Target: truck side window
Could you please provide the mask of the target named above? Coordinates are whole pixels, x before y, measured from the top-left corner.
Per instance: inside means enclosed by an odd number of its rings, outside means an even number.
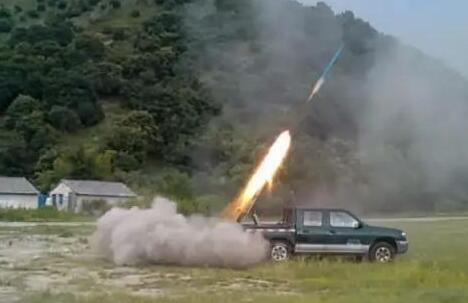
[[[332,211],[334,212],[330,212],[330,225],[333,227],[341,227],[352,228],[358,223],[353,217],[348,214],[344,212],[340,212]]]
[[[303,226],[313,227],[317,227],[322,226],[322,212],[318,211],[304,211],[303,216]]]

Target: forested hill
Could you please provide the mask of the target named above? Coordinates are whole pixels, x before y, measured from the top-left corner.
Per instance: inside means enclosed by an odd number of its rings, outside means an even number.
[[[3,0],[0,9],[0,175],[25,175],[44,191],[62,178],[123,180],[144,193],[160,192],[183,201],[186,212],[216,209],[229,200],[251,171],[253,165],[279,131],[299,123],[291,156],[275,186],[268,205],[277,205],[293,190],[299,198],[328,203],[345,203],[361,210],[458,209],[466,206],[467,170],[460,162],[468,163],[465,146],[450,154],[436,148],[459,141],[464,125],[455,113],[447,123],[434,113],[451,115],[446,106],[438,108],[442,99],[459,114],[466,112],[467,86],[465,80],[439,62],[380,33],[350,12],[337,15],[323,3],[308,8],[294,1],[280,0]],[[325,64],[342,43],[345,51],[314,104],[305,110],[301,105]]]

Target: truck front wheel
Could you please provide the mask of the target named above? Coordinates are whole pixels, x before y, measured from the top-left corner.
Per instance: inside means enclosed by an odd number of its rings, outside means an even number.
[[[385,242],[378,242],[372,246],[369,257],[371,261],[382,263],[388,263],[392,261],[393,261],[396,252],[394,247],[389,243]]]
[[[275,241],[271,243],[271,245],[270,256],[272,260],[276,262],[280,262],[288,260],[290,256],[291,251],[290,247],[287,243],[279,241]]]

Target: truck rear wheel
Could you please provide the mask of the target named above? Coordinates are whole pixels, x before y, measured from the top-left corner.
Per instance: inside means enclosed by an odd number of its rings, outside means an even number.
[[[390,243],[386,242],[378,242],[372,246],[370,252],[369,259],[374,262],[384,263],[388,263],[393,261],[395,256],[396,251],[395,249]]]
[[[291,251],[290,247],[287,243],[279,241],[275,241],[271,243],[270,256],[271,260],[275,261],[276,262],[280,262],[287,261],[290,257]]]

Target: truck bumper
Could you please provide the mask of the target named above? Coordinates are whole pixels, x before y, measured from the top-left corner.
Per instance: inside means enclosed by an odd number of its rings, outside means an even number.
[[[396,242],[397,246],[397,253],[402,254],[407,252],[408,250],[408,245],[409,247],[408,241],[398,241]]]

